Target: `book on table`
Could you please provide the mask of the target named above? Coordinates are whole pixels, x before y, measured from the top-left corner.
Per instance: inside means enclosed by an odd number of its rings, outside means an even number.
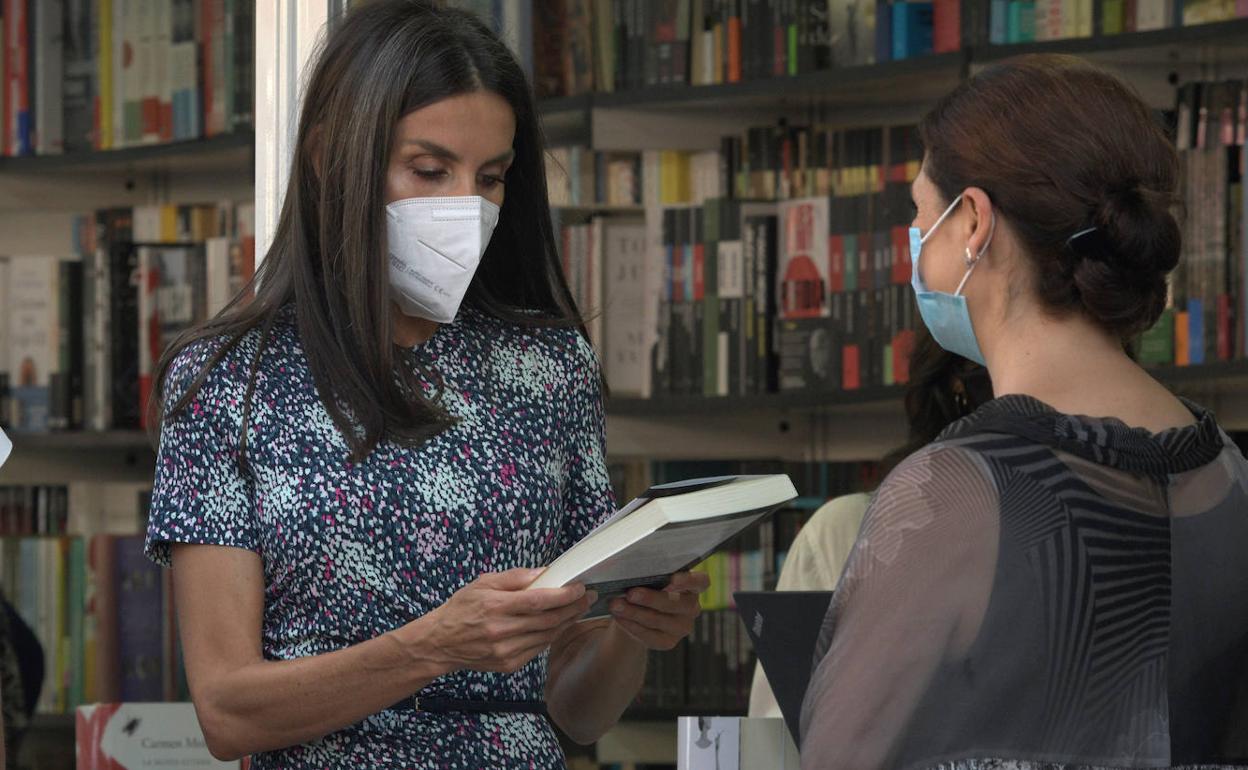
[[[674,574],[695,566],[728,541],[757,524],[798,496],[787,474],[702,478],[655,486],[622,508],[557,558],[535,580],[528,588],[551,588],[581,582],[599,598],[582,619],[607,616],[609,601],[636,587],[663,589]]]

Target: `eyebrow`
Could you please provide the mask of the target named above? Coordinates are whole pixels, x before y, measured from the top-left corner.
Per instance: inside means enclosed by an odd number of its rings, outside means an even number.
[[[431,141],[420,139],[410,139],[405,141],[403,145],[416,145],[435,155],[454,162],[460,162],[461,158],[451,150]],[[508,150],[486,161],[485,165],[508,162],[514,159],[515,153],[514,148],[509,148]]]

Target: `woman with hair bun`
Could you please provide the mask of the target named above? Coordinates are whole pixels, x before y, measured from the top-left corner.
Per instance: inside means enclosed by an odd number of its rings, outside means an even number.
[[[938,103],[920,125],[926,158],[911,191],[917,211],[911,232],[914,289],[924,321],[941,347],[987,365],[996,397],[901,463],[884,482],[870,507],[821,632],[801,724],[802,768],[879,768],[1222,767],[1248,765],[1248,464],[1206,409],[1174,396],[1123,352],[1133,338],[1156,322],[1166,302],[1166,277],[1180,258],[1180,229],[1174,215],[1179,160],[1147,104],[1117,78],[1070,57],[1029,56],[1000,63],[967,80]]]

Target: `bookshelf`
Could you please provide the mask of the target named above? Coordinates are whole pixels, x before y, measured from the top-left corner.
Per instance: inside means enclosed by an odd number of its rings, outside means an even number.
[[[1136,83],[1156,107],[1174,107],[1173,78],[1241,74],[1248,59],[1248,18],[1197,26],[1013,45],[982,45],[972,36],[956,51],[870,65],[851,66],[719,85],[665,86],[543,99],[538,106],[549,145],[582,144],[597,150],[715,149],[719,136],[780,118],[852,125],[913,120],[929,104],[977,68],[1019,54],[1041,52],[1075,54],[1103,62]],[[620,396],[607,399],[608,443],[614,459],[685,460],[783,459],[836,461],[875,458],[905,441],[901,385],[847,390],[763,394],[737,397],[663,396],[647,399]],[[273,130],[261,110],[256,131],[245,129],[205,139],[75,154],[0,158],[0,253],[64,253],[62,227],[70,211],[114,205],[249,197],[257,190],[257,143]],[[52,481],[124,473],[126,478],[150,477],[152,449],[148,436],[140,431],[12,434],[20,458],[0,472],[0,485],[29,477]],[[1205,400],[1229,430],[1248,430],[1248,360],[1156,369],[1157,376],[1179,392]],[[630,708],[624,725],[602,745],[653,746],[664,740],[676,717],[691,713],[691,708]],[[641,218],[647,213],[642,206],[558,206],[556,216],[566,224],[598,217]],[[34,724],[38,731],[63,734],[74,726],[68,716],[40,715]],[[658,732],[632,729],[644,723]]]

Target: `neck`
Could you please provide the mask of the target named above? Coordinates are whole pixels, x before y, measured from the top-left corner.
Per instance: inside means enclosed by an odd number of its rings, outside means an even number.
[[[392,316],[394,320],[394,343],[401,347],[410,348],[422,344],[430,339],[439,327],[438,323],[431,320],[405,315],[396,304],[392,306]]]
[[[1152,382],[1151,377],[1132,361],[1115,338],[1081,315],[1075,314],[1066,318],[1054,319],[1039,311],[1032,311],[1003,326],[985,353],[988,363],[995,395],[1022,394],[1034,397],[1065,413],[1098,416],[1110,415],[1116,395],[1137,389],[1145,382]]]

